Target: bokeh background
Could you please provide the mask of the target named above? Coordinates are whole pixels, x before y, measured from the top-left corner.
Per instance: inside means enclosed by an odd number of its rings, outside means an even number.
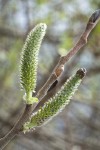
[[[3,137],[13,126],[19,117],[23,110],[26,104],[22,101],[23,91],[20,91],[19,76],[19,69],[20,53],[27,34],[37,23],[44,22],[46,23],[48,27],[47,32],[42,44],[39,56],[38,74],[36,92],[40,89],[45,82],[51,73],[54,67],[59,59],[60,55],[66,54],[74,45],[77,41],[84,30],[89,17],[95,10],[100,8],[100,1],[98,0],[31,0],[0,0],[0,137]],[[89,37],[87,45],[83,48],[66,64],[64,73],[59,81],[58,85],[53,91],[49,92],[46,98],[47,99],[53,95],[66,80],[70,76],[80,67],[85,67],[87,70],[87,74],[77,92],[73,98],[68,106],[62,112],[46,125],[33,131],[33,132],[17,136],[4,150],[70,150],[100,150],[100,21]]]

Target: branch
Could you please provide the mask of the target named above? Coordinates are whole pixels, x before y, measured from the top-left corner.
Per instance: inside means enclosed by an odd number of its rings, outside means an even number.
[[[23,34],[18,32],[19,31],[15,31],[11,29],[6,27],[1,27],[0,25],[0,36],[6,36],[12,38],[25,38],[23,37],[24,35]]]
[[[33,105],[29,105],[27,104],[24,111],[22,115],[15,125],[14,126],[10,131],[9,133],[4,136],[4,137],[0,139],[0,150],[3,150],[8,143],[18,134],[21,132],[22,132],[22,127],[25,122],[28,121],[29,118],[31,114],[33,109],[32,106]]]
[[[54,70],[49,78],[42,88],[40,89],[36,96],[36,97],[41,101],[44,96],[45,96],[52,85],[61,75],[63,72],[65,63],[70,59],[87,43],[87,39],[90,33],[97,23],[99,21],[100,17],[100,10],[98,10],[94,12],[90,18],[87,24],[85,31],[82,35],[79,40],[73,48],[72,48],[68,54],[60,58],[60,59],[58,63],[54,69]],[[15,137],[18,133],[22,132],[22,127],[23,125],[29,118],[34,109],[34,105],[26,105],[26,107],[23,114],[22,115],[18,121],[12,129],[6,136],[1,139],[0,140],[0,146],[1,150],[11,141],[13,137]],[[40,104],[38,103],[36,107]]]
[[[93,13],[88,22],[85,30],[79,40],[76,44],[69,52],[67,55],[61,57],[58,63],[54,69],[51,75],[47,81],[44,85],[38,92],[36,96],[41,102],[42,99],[47,93],[52,84],[60,77],[64,69],[63,69],[66,62],[74,56],[87,42],[87,39],[89,35],[92,30],[96,25],[98,22],[100,18],[100,9],[98,10],[97,10]]]

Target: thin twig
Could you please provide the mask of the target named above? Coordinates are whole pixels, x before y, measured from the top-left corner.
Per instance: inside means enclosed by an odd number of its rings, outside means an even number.
[[[99,21],[100,17],[100,10],[98,10],[94,12],[90,18],[87,24],[85,31],[82,35],[79,40],[76,44],[70,51],[66,56],[61,57],[58,63],[54,69],[54,70],[49,78],[42,88],[40,89],[36,96],[39,100],[40,102],[44,96],[45,96],[52,85],[61,75],[64,69],[64,66],[67,61],[73,57],[71,56],[73,56],[87,43],[87,39],[90,33],[97,23]],[[22,115],[18,121],[8,134],[6,135],[1,139],[0,140],[0,146],[1,150],[3,150],[3,149],[12,139],[14,137],[20,132],[22,132],[22,127],[23,125],[29,118],[34,109],[34,105],[26,105],[26,107],[23,114]],[[36,104],[39,105],[39,104],[40,103]]]
[[[31,114],[33,109],[32,106],[33,105],[26,105],[24,112],[20,118],[14,126],[4,137],[0,139],[0,150],[3,150],[8,143],[19,133],[22,132],[22,127],[24,123],[28,120]]]
[[[90,18],[88,22],[85,30],[79,40],[74,47],[70,50],[68,54],[64,56],[62,56],[58,62],[58,63],[54,69],[51,75],[47,81],[44,85],[38,92],[36,96],[39,100],[43,100],[41,99],[46,95],[48,90],[55,81],[59,78],[63,71],[63,69],[61,70],[62,65],[64,68],[65,63],[75,55],[87,42],[87,39],[89,35],[92,30],[96,25],[100,18],[100,9],[96,11],[95,11]],[[60,69],[62,72],[61,71],[59,75],[57,75],[57,73]]]

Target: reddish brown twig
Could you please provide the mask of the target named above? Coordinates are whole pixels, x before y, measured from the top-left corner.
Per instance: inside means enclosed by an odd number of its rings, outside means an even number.
[[[94,12],[90,18],[87,24],[85,31],[82,35],[79,40],[76,44],[70,51],[68,54],[60,58],[60,59],[54,70],[49,78],[42,88],[40,89],[36,96],[37,96],[40,101],[42,100],[42,99],[47,93],[49,89],[52,85],[61,75],[64,69],[63,69],[66,62],[70,59],[87,43],[87,39],[90,33],[95,26],[99,20],[100,16],[100,10],[98,10]],[[26,105],[26,107],[23,114],[22,115],[18,121],[15,125],[10,132],[1,139],[0,140],[0,149],[3,150],[3,149],[11,140],[16,135],[20,132],[22,131],[22,126],[29,118],[34,109],[34,105]],[[36,107],[40,104],[38,103]]]
[[[61,57],[58,63],[54,69],[51,75],[47,81],[44,85],[38,92],[36,96],[40,100],[46,95],[48,90],[53,83],[59,78],[63,71],[63,68],[61,71],[62,65],[64,68],[65,63],[75,55],[87,42],[87,39],[90,33],[95,26],[99,20],[100,16],[100,10],[98,10],[94,12],[90,18],[87,24],[86,28],[84,32],[77,43],[76,44],[69,52],[69,53],[64,56]],[[61,70],[60,74],[58,75],[57,76],[57,71],[60,70]]]

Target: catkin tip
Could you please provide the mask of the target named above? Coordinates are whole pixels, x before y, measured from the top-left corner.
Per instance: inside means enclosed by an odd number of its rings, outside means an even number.
[[[44,23],[40,23],[40,27],[41,26],[45,29],[47,29],[47,25]]]
[[[81,80],[86,74],[86,69],[84,68],[79,69],[76,73],[76,74],[80,76]]]

